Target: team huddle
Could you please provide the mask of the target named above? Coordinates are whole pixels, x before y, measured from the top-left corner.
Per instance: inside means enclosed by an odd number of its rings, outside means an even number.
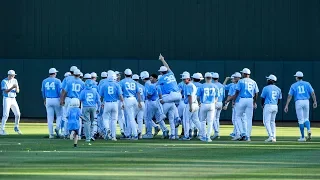
[[[250,78],[251,71],[247,68],[233,74],[225,79],[223,83],[219,82],[219,73],[206,72],[203,77],[201,73],[195,73],[191,76],[187,70],[181,74],[181,82],[177,83],[175,76],[162,55],[158,58],[163,64],[158,71],[160,75],[150,74],[146,71],[141,72],[140,76],[132,73],[131,69],[126,69],[122,81],[120,72],[111,70],[101,73],[101,80],[97,83],[97,73],[83,74],[77,67],[72,66],[62,82],[56,76],[58,71],[54,68],[49,69],[49,77],[43,80],[41,89],[47,114],[49,138],[69,138],[74,140],[74,147],[77,147],[77,141],[83,137],[88,144],[98,138],[103,138],[107,140],[117,141],[117,124],[119,125],[122,139],[136,140],[143,139],[153,139],[161,130],[163,139],[172,139],[189,140],[193,138],[208,142],[220,138],[220,125],[219,121],[221,111],[228,109],[229,103],[232,108],[232,121],[234,128],[230,135],[234,141],[251,141],[253,111],[257,106],[257,101],[259,90],[257,83]],[[311,139],[311,133],[309,117],[309,98],[313,98],[313,108],[317,107],[316,95],[310,83],[303,81],[303,73],[299,71],[295,74],[296,82],[291,86],[284,111],[288,113],[288,106],[293,96],[295,103],[295,107],[301,135],[298,141],[307,141]],[[260,96],[263,109],[263,120],[268,136],[265,142],[276,142],[276,126],[275,121],[278,110],[278,105],[282,97],[281,89],[276,86],[277,77],[271,74],[267,78],[267,84],[263,89]],[[15,78],[15,72],[10,70],[7,77],[1,83],[1,88],[3,92],[3,115],[0,135],[6,135],[5,126],[11,108],[15,115],[15,124],[14,129],[18,134],[22,134],[19,128],[20,110],[15,98],[19,90],[18,82]],[[179,136],[178,128],[181,124],[183,130]],[[56,125],[54,129],[54,119],[56,115]],[[168,118],[169,126],[164,123]],[[307,136],[303,133],[307,128]],[[143,85],[138,82],[143,81]],[[231,83],[227,84],[230,79]]]

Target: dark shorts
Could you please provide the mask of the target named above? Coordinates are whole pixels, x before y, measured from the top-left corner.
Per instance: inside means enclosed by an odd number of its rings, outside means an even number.
[[[69,130],[69,134],[71,134],[72,131],[75,131],[75,134],[78,135],[79,133],[79,129],[75,129],[77,130]]]

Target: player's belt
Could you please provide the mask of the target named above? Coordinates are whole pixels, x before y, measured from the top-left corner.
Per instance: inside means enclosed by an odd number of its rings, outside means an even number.
[[[250,99],[251,98],[252,99],[254,97],[239,97],[245,99]]]
[[[126,98],[135,98],[132,96],[126,96],[128,97],[123,97]]]
[[[104,101],[107,102],[117,102],[117,100],[113,101]]]
[[[156,101],[158,100],[153,100],[149,99],[148,101]]]

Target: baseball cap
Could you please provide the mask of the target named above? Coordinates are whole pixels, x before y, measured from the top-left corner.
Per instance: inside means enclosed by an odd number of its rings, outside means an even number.
[[[234,74],[232,74],[230,78],[233,79],[234,79]]]
[[[75,66],[71,66],[70,71],[73,72],[77,69],[79,69]]]
[[[115,71],[116,76],[117,75],[121,74],[121,72],[117,71]]]
[[[205,78],[208,78],[206,77],[211,78],[212,78],[212,74],[210,72],[206,72],[205,74]]]
[[[80,77],[83,77],[83,73],[81,71],[80,73]]]
[[[244,68],[241,72],[240,70],[241,73],[248,74],[250,75],[251,73],[250,69],[246,68]]]
[[[192,77],[192,78],[197,79],[203,79],[202,76],[202,74],[200,73],[194,73]]]
[[[213,74],[212,72],[212,78],[219,78],[219,74],[214,72]]]
[[[74,75],[81,75],[81,73],[79,69],[77,69],[74,71]]]
[[[49,70],[49,74],[57,73],[58,71],[54,68],[50,68]]]
[[[241,74],[239,72],[235,72],[233,75],[234,78],[241,78]]]
[[[270,75],[265,77],[269,80],[277,81],[277,77],[275,75],[271,74]]]
[[[144,71],[140,73],[140,76],[142,80],[143,80],[150,77],[149,73],[146,71]]]
[[[181,79],[185,79],[190,78],[190,74],[191,73],[187,72],[183,74]]]
[[[302,72],[301,71],[297,71],[295,75],[293,76],[298,77],[303,77],[304,76]]]
[[[115,72],[111,71],[108,71],[108,77],[107,78],[112,80],[116,80],[117,78],[117,74],[116,76]]]
[[[108,76],[107,71],[106,73],[105,71],[101,73],[101,77],[106,78]]]
[[[9,70],[8,73],[8,75],[17,75],[14,70]]]
[[[84,75],[84,79],[91,79],[92,75],[91,77],[91,74],[87,73]]]
[[[167,67],[163,66],[162,65],[158,71],[161,72],[163,72],[168,71]]]
[[[187,73],[189,72],[185,71],[181,74],[179,75],[182,75]]]
[[[137,80],[139,80],[139,76],[136,74],[135,73],[132,77],[132,79]]]
[[[71,75],[71,73],[70,72],[66,72],[64,75],[64,77],[67,77]]]
[[[131,69],[126,69],[124,72],[125,75],[132,75],[132,73]]]
[[[92,78],[94,78],[98,77],[97,74],[98,73],[92,72],[91,75]]]

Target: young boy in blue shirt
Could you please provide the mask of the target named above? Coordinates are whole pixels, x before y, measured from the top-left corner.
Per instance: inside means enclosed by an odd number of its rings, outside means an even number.
[[[68,130],[70,134],[70,139],[72,140],[73,138],[74,142],[74,146],[76,149],[77,145],[78,137],[80,125],[80,121],[81,111],[79,107],[80,106],[80,102],[79,99],[76,98],[72,98],[70,102],[70,107],[68,111],[67,118],[68,120],[67,124]]]

